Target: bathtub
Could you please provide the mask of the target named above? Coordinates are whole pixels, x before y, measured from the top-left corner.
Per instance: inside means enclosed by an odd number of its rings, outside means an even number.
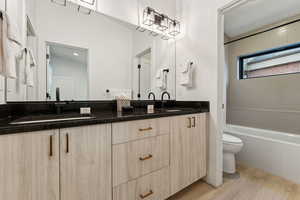
[[[227,125],[224,131],[224,133],[230,134],[238,137],[243,140],[244,146],[241,152],[237,156],[237,161],[247,165],[251,167],[258,168],[275,175],[280,176],[284,178],[292,181],[296,183],[300,184],[300,135],[290,134],[282,132],[246,127],[234,125]]]

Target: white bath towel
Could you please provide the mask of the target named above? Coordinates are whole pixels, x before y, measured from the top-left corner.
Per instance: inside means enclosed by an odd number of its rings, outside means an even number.
[[[16,67],[16,56],[20,50],[21,48],[21,41],[17,27],[9,18],[9,16],[4,11],[0,10],[2,14],[2,18],[0,20],[0,74],[6,77],[11,78],[17,78]]]
[[[163,71],[165,70],[163,69],[159,69],[156,74],[156,87],[162,90],[166,90],[167,86],[167,73]]]
[[[193,71],[192,63],[188,62],[188,63],[184,65],[181,69],[180,76],[181,76],[180,79],[180,84],[183,86],[188,87],[192,87]]]

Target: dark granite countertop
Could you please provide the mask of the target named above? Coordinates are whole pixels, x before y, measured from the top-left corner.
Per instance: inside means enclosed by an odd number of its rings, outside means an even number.
[[[9,124],[13,121],[27,120],[26,121],[32,120],[45,119],[45,117],[54,118],[54,119],[59,118],[79,117],[80,114],[72,112],[67,114],[59,115],[49,114],[29,115],[13,119],[2,119],[0,122],[0,135],[38,131],[44,130],[64,128],[81,126],[99,124],[119,122],[137,120],[148,119],[181,115],[193,114],[198,113],[209,112],[209,108],[193,107],[173,107],[167,109],[174,110],[181,110],[179,111],[168,112],[164,109],[156,109],[154,114],[147,114],[145,109],[136,109],[135,112],[128,114],[123,114],[113,111],[106,111],[108,110],[100,111],[96,111],[91,114],[93,118],[89,119],[83,119],[67,121],[46,122],[27,124]]]

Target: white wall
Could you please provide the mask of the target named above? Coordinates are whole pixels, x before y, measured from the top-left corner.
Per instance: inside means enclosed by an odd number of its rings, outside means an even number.
[[[77,61],[67,58],[69,57],[67,57],[55,56],[51,57],[50,63],[52,70],[52,74],[51,72],[52,78],[52,86],[50,94],[51,96],[51,100],[55,100],[56,94],[56,87],[54,87],[60,84],[54,81],[58,79],[61,77],[69,80],[73,82],[71,86],[71,88],[61,87],[59,87],[65,89],[68,91],[61,90],[62,100],[87,100],[88,98],[88,82],[87,63],[81,63]],[[68,96],[63,93],[71,94],[69,98],[63,98],[64,96]]]
[[[184,33],[181,39],[177,40],[176,51],[177,67],[177,71],[179,70],[181,65],[187,61],[191,60],[195,63],[196,71],[194,75],[195,88],[187,89],[177,84],[177,100],[187,100],[210,101],[209,137],[209,152],[208,173],[207,182],[215,186],[222,184],[222,158],[221,121],[221,106],[222,102],[219,93],[221,90],[219,81],[221,80],[219,75],[221,66],[218,66],[218,37],[219,39],[218,28],[219,23],[218,18],[218,9],[222,7],[231,0],[216,0],[212,1],[208,0],[204,1],[194,0],[184,0],[177,6],[182,9],[181,21],[183,22]]]
[[[54,42],[89,49],[89,55],[88,63],[89,67],[89,83],[90,87],[89,92],[91,100],[102,100],[106,98],[106,89],[131,89],[131,72],[130,70],[132,62],[131,58],[132,48],[132,30],[122,25],[118,22],[107,17],[102,17],[102,15],[95,13],[88,15],[81,14],[76,11],[77,7],[73,6],[64,7],[51,3],[51,1],[38,1],[37,8],[37,30],[39,37],[39,46],[40,58],[42,58],[46,55],[45,48],[45,41]],[[39,67],[39,74],[40,80],[46,80],[46,59],[40,59]],[[40,93],[39,98],[44,101],[46,92],[46,81],[40,81]]]

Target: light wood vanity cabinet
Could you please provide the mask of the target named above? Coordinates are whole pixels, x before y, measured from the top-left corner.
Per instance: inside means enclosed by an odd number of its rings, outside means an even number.
[[[85,126],[65,129],[61,129],[60,134],[60,168],[61,200],[97,200],[101,199],[110,200],[112,191],[111,184],[111,124],[105,125]]]
[[[44,131],[29,133],[0,136],[0,199],[23,200],[97,200],[101,199],[112,200],[111,175],[111,124],[103,125],[85,126],[73,128],[57,130]]]
[[[157,118],[159,119],[144,120],[128,122],[118,123],[112,125],[113,145],[113,199],[116,200],[164,200],[169,196],[170,192],[169,174],[170,156],[170,118]]]
[[[42,131],[31,133],[4,135],[0,136],[0,200],[59,200],[59,135],[58,130],[51,130],[49,131]]]
[[[179,191],[183,189],[194,182],[206,176],[206,129],[207,117],[205,113],[200,114],[184,116],[174,117],[171,122],[171,161],[170,165],[171,171],[170,179],[171,185],[171,194],[174,194]]]
[[[195,114],[191,115],[142,120],[101,125],[84,126],[73,128],[6,135],[0,136],[0,199],[27,200],[97,200],[101,199],[110,200],[164,200],[206,175],[206,114]]]

